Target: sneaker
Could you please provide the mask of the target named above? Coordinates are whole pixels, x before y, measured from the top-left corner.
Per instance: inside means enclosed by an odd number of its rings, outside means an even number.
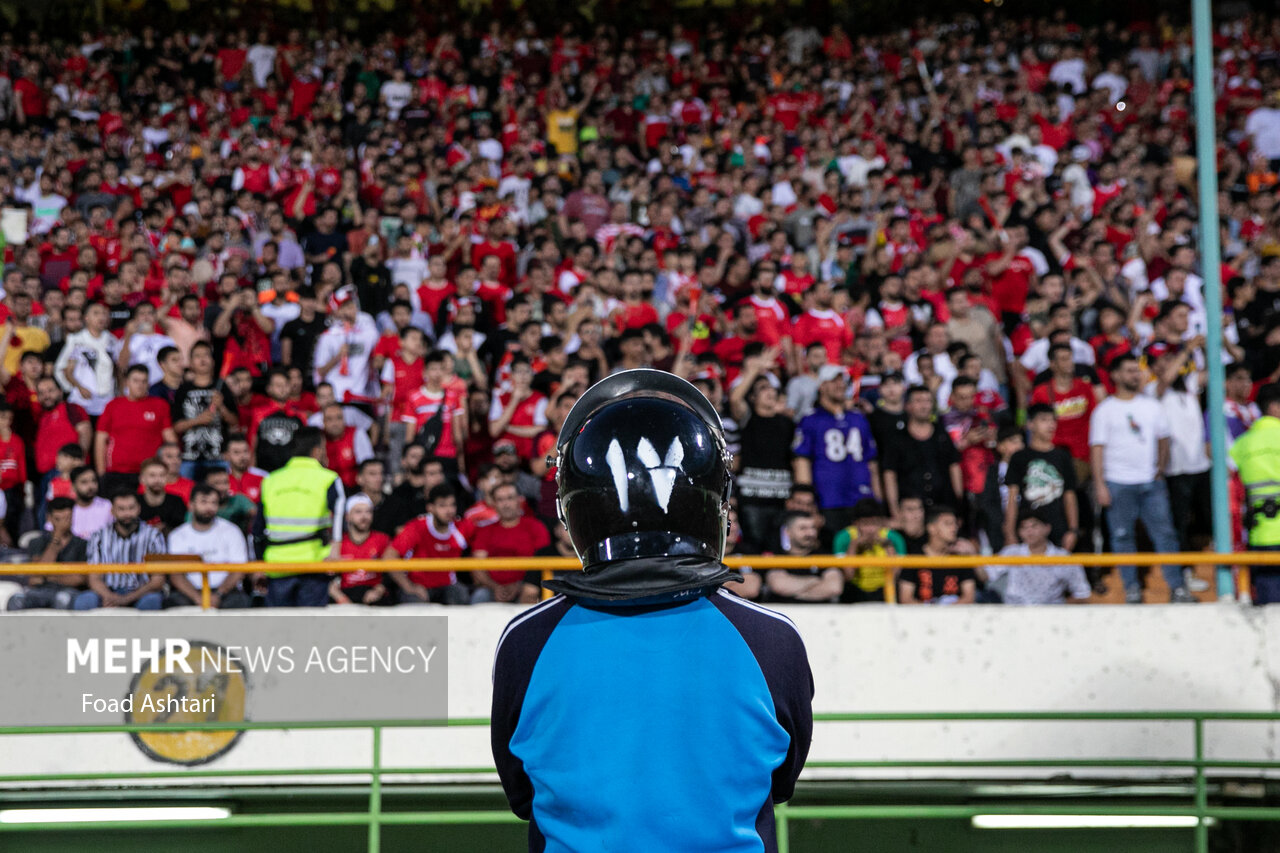
[[[1125,600],[1127,604],[1143,604],[1143,590],[1139,587],[1130,587],[1125,590]]]
[[[1184,583],[1186,589],[1193,593],[1205,592],[1210,589],[1210,583],[1194,574],[1190,569],[1185,569],[1183,573]]]
[[[1180,586],[1173,590],[1170,599],[1171,603],[1197,603],[1198,601],[1186,587]]]

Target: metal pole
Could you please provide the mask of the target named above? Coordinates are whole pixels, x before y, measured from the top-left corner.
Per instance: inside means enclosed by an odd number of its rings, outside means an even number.
[[[373,759],[371,773],[368,836],[368,853],[380,853],[380,825],[382,818],[381,777],[382,769],[381,742],[382,728],[375,724],[372,728],[372,741]]]
[[[1209,439],[1211,447],[1211,498],[1214,548],[1219,553],[1231,553],[1233,545],[1227,479],[1224,404],[1224,366],[1222,362],[1222,305],[1221,252],[1219,239],[1218,196],[1213,74],[1212,18],[1210,0],[1192,0],[1194,70],[1193,89],[1196,123],[1196,154],[1200,216],[1199,227],[1200,251],[1206,315],[1206,357],[1208,376]],[[1220,599],[1236,597],[1230,568],[1219,566],[1216,572],[1217,592]]]

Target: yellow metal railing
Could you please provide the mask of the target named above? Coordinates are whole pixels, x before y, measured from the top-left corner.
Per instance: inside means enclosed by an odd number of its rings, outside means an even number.
[[[329,574],[363,570],[376,572],[399,571],[452,572],[456,571],[540,571],[544,580],[551,579],[553,572],[582,570],[578,560],[570,558],[532,557],[524,558],[496,558],[327,560],[322,562],[260,562],[211,564],[159,559],[140,564],[29,563],[0,565],[0,577],[33,575],[40,576],[145,572],[151,574],[196,573],[202,574],[201,607],[208,610],[211,605],[208,573],[265,571],[306,574]],[[879,567],[891,569],[916,569],[971,568],[995,565],[1075,565],[1094,567],[1181,565],[1253,566],[1280,567],[1280,551],[1230,553],[1198,552],[1155,554],[1085,554],[1030,556],[969,555],[941,557],[919,556],[762,556],[730,555],[723,562],[733,568],[749,567],[755,570],[780,569]]]

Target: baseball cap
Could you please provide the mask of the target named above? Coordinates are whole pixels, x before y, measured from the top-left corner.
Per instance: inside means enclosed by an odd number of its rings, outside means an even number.
[[[497,441],[493,446],[493,451],[495,456],[506,452],[515,453],[516,451],[516,447],[515,442],[508,439]]]
[[[346,285],[336,289],[329,297],[328,306],[331,312],[336,310],[347,303],[356,299],[356,288],[352,285]]]
[[[818,371],[818,379],[820,383],[823,383],[836,380],[848,380],[848,372],[844,367],[834,364],[826,364]]]

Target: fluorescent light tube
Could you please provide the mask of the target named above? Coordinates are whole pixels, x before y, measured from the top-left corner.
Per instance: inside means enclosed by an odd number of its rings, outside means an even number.
[[[982,829],[1109,829],[1132,828],[1196,828],[1198,819],[1192,815],[1155,816],[1149,815],[1065,815],[993,814],[989,815],[977,815],[972,818],[972,827]]]
[[[7,809],[0,810],[0,823],[9,824],[48,823],[119,822],[130,821],[191,820],[217,820],[231,817],[230,809],[223,807],[197,806],[178,806],[172,807],[39,808]]]

